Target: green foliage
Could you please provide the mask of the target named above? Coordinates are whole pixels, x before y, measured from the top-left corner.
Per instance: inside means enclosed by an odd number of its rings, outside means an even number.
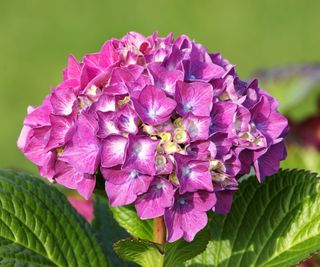
[[[164,262],[164,266],[169,267],[175,267],[179,264],[183,263],[188,260],[191,259],[201,253],[206,249],[209,239],[209,232],[205,230],[202,231],[196,235],[195,239],[191,242],[187,242],[182,239],[179,240],[173,243],[169,243],[166,245]]]
[[[280,267],[291,266],[306,258],[312,253],[320,249],[320,222],[319,218],[320,192],[320,180],[316,175],[305,171],[291,170],[282,171],[267,179],[265,183],[259,184],[253,176],[241,182],[240,190],[236,193],[231,212],[227,215],[211,214],[207,228],[199,233],[191,244],[182,240],[162,246],[142,238],[151,240],[153,231],[151,221],[139,221],[133,207],[109,208],[105,197],[96,196],[95,207],[95,218],[91,227],[71,206],[62,194],[44,182],[29,175],[12,171],[1,171],[0,170],[0,266],[33,267],[48,266],[110,266],[134,266],[135,263],[145,267],[205,266],[224,267]],[[129,234],[117,224],[117,222],[135,237],[128,238]],[[99,242],[104,250],[104,256]],[[114,251],[122,258],[117,257]]]
[[[115,266],[136,266],[132,264],[125,262],[121,259],[116,254],[113,249],[113,244],[121,239],[129,237],[129,234],[114,220],[113,215],[107,202],[106,195],[104,197],[96,195],[94,205],[94,219],[92,223],[92,226],[95,232],[96,237],[99,242],[103,248],[106,256],[110,259],[111,263]]]
[[[107,233],[103,230],[98,234],[106,238],[105,243],[108,248],[107,250],[112,260],[114,259],[113,254],[109,252],[111,244],[124,236],[117,225],[113,223],[114,219],[124,228],[136,238],[130,238],[121,240],[114,245],[114,249],[121,258],[127,261],[131,261],[146,267],[159,266],[177,266],[177,264],[182,263],[204,251],[209,240],[209,236],[208,232],[204,231],[197,235],[194,241],[190,243],[182,240],[172,243],[167,243],[164,249],[159,245],[151,241],[153,238],[153,224],[152,220],[140,220],[137,216],[134,207],[130,206],[113,208],[115,207],[109,207],[104,200],[103,204],[101,198],[96,201],[95,214],[98,210],[98,206],[104,210],[98,213],[102,213],[94,220],[93,224],[96,229],[97,220],[100,221],[104,229],[108,228]],[[113,217],[108,210],[108,209],[112,211]],[[123,262],[121,266],[125,266]]]
[[[261,82],[262,87],[268,91],[273,96],[277,98],[280,103],[279,110],[291,119],[296,121],[300,121],[311,115],[315,114],[317,111],[317,102],[320,92],[320,65],[302,65],[284,69],[278,69],[267,71],[263,71],[257,74]]]
[[[118,242],[114,245],[114,248],[118,255],[119,255],[125,260],[136,262],[142,266],[147,267],[157,267],[161,266],[170,267],[175,267],[196,256],[201,253],[205,250],[209,240],[209,233],[204,230],[198,234],[192,242],[187,242],[181,239],[173,243],[167,243],[164,248],[160,245],[153,242],[148,241],[139,239],[125,239]]]
[[[55,266],[57,266],[46,258],[42,256],[37,254],[33,251],[22,246],[18,244],[8,240],[0,237],[0,266],[7,266],[24,267]]]
[[[38,179],[29,175],[7,170],[0,170],[0,260],[1,266],[79,266],[87,267],[90,266],[108,266],[107,262],[100,247],[97,242],[89,225],[70,205],[64,195],[59,192],[53,187]]]
[[[188,266],[248,267],[252,266],[256,267],[265,266],[280,267],[291,266],[306,258],[313,252],[320,249],[320,222],[319,218],[320,192],[320,180],[316,175],[305,171],[291,170],[293,171],[281,171],[277,174],[268,178],[265,183],[260,184],[252,177],[246,180],[241,184],[240,189],[236,194],[231,212],[226,216],[216,214],[212,216],[210,225],[211,239],[205,252],[188,262]]]
[[[132,261],[137,263],[142,266],[147,267],[156,267],[163,266],[163,256],[161,252],[162,249],[160,245],[150,241],[138,239],[130,238],[128,239],[121,240],[114,244],[114,249],[119,256],[128,261]]]
[[[151,220],[140,220],[133,206],[123,206],[119,207],[110,207],[111,210],[113,214],[115,220],[134,237],[147,240],[153,240],[153,221]]]

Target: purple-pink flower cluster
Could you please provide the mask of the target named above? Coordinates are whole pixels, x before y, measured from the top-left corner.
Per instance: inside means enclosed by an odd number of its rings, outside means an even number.
[[[283,140],[287,130],[287,120],[277,112],[278,103],[273,97],[258,87],[256,79],[250,83],[240,80],[233,66],[218,53],[208,53],[204,46],[196,43],[183,34],[174,40],[172,33],[164,38],[158,37],[156,33],[148,37],[132,32],[120,39],[112,39],[106,42],[98,53],[86,55],[81,63],[70,55],[67,68],[63,72],[63,81],[47,96],[39,107],[29,107],[18,143],[25,156],[39,167],[40,174],[51,181],[76,190],[88,200],[95,187],[95,177],[100,170],[105,180],[105,189],[111,205],[116,206],[134,204],[141,220],[164,216],[168,234],[168,241],[172,242],[182,237],[189,242],[207,223],[207,210],[226,214],[231,206],[233,194],[238,187],[238,179],[253,167],[259,182],[278,171],[280,161],[287,156]]]

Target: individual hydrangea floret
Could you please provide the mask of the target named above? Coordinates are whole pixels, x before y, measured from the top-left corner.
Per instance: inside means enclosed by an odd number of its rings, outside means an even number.
[[[156,33],[147,37],[131,31],[121,39],[108,40],[97,53],[86,55],[81,62],[70,55],[67,66],[63,71],[63,81],[52,90],[39,107],[29,107],[17,145],[29,160],[38,166],[40,174],[51,181],[76,190],[88,200],[96,186],[96,176],[101,173],[105,180],[105,190],[111,205],[116,206],[134,204],[141,220],[164,216],[169,243],[182,238],[191,242],[197,232],[204,228],[208,221],[207,212],[228,213],[231,207],[234,192],[238,189],[238,179],[254,169],[260,182],[278,171],[280,161],[287,157],[283,140],[288,130],[287,120],[277,111],[278,103],[274,98],[260,88],[257,80],[247,82],[240,79],[234,67],[218,53],[209,53],[206,48],[183,34],[174,40],[172,33],[162,39]]]

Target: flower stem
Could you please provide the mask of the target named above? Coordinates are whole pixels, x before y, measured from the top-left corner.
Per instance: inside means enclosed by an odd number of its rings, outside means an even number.
[[[162,216],[160,217],[154,218],[154,242],[157,243],[162,244],[160,245],[164,246],[166,242],[166,230],[164,221],[164,217]]]

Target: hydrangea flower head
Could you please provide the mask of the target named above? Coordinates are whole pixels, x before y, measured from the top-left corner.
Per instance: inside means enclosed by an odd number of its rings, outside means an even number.
[[[17,145],[29,160],[38,165],[40,174],[52,181],[78,191],[87,200],[94,190],[98,171],[105,177],[105,188],[110,204],[114,206],[134,204],[140,219],[149,219],[164,216],[170,243],[183,237],[186,241],[192,241],[197,232],[207,225],[207,212],[227,213],[231,207],[233,193],[238,189],[238,179],[253,167],[260,182],[278,171],[280,161],[287,157],[283,140],[287,132],[288,122],[277,110],[278,103],[274,98],[260,88],[257,81],[247,82],[240,80],[233,65],[216,53],[209,53],[204,47],[183,34],[174,40],[172,33],[162,39],[155,33],[148,37],[132,32],[120,39],[113,39],[106,42],[98,53],[86,55],[80,63],[71,55],[63,72],[63,81],[47,96],[39,107],[29,107]]]

